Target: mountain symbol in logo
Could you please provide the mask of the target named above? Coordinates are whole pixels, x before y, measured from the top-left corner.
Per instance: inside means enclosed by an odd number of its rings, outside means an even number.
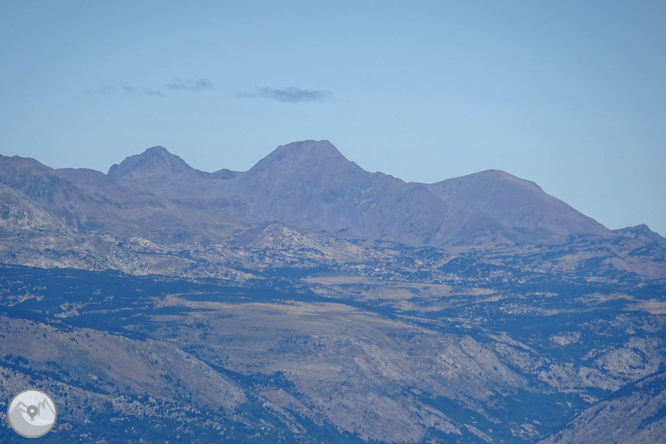
[[[17,395],[11,403],[8,415],[9,422],[13,429],[19,434],[25,437],[38,437],[48,433],[53,426],[57,415],[54,403],[45,393],[35,390],[28,390]]]

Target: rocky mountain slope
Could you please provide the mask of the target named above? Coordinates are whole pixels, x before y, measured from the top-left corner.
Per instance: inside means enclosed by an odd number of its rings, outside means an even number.
[[[478,271],[459,272],[445,283],[376,279],[310,270],[310,275],[296,280],[283,270],[266,270],[261,281],[240,286],[224,281],[192,282],[151,277],[139,278],[117,273],[4,266],[0,277],[0,368],[5,382],[1,390],[7,397],[24,385],[37,386],[55,395],[61,421],[53,434],[64,442],[100,442],[121,424],[126,442],[153,441],[162,434],[181,436],[183,442],[209,442],[212,438],[253,442],[373,442],[531,443],[543,438],[567,442],[568,436],[584,436],[585,426],[602,428],[592,409],[614,412],[607,405],[633,412],[626,430],[660,430],[661,388],[641,381],[660,380],[666,358],[664,344],[666,292],[663,281],[637,287],[629,282],[614,285],[553,279],[525,280],[526,275],[500,285],[472,279]]]
[[[30,384],[55,395],[60,420],[47,442],[196,442],[315,443],[503,443],[624,442],[631,434],[650,444],[663,435],[663,369],[666,364],[666,240],[643,225],[611,231],[528,182],[496,170],[430,184],[407,183],[382,173],[369,173],[344,157],[328,142],[305,141],[281,146],[246,172],[195,170],[160,146],[112,166],[108,174],[82,169],[52,169],[32,159],[0,157],[0,372],[4,397]],[[13,437],[10,429],[0,432],[3,443]]]
[[[608,398],[583,412],[562,431],[543,441],[539,444],[570,443],[574,442],[589,443],[608,443],[612,442],[641,444],[656,443],[663,441],[666,428],[666,374],[662,371],[642,379],[618,391]]]

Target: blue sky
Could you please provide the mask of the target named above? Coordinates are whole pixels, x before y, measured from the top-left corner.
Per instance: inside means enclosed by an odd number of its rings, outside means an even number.
[[[666,236],[666,1],[329,1],[38,1],[4,0],[0,4],[0,154],[33,157],[52,167],[85,167],[105,171],[114,163],[154,145],[162,145],[197,168],[208,171],[224,168],[246,170],[280,144],[307,139],[329,139],[347,157],[369,171],[382,171],[408,181],[433,182],[495,167],[536,182],[545,190],[612,229],[642,223]]]

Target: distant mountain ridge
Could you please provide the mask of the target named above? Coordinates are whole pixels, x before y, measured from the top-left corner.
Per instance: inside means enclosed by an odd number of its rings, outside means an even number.
[[[311,230],[336,232],[349,237],[384,240],[413,245],[430,245],[439,246],[449,244],[553,243],[577,235],[612,236],[610,230],[543,191],[536,185],[500,171],[493,170],[431,184],[408,183],[382,173],[369,173],[343,156],[330,142],[309,140],[280,146],[245,173],[226,170],[210,173],[198,171],[162,147],[153,147],[110,168],[107,176],[124,187],[149,193],[163,198],[184,201],[254,223],[281,223]]]
[[[230,245],[249,241],[264,227],[269,226],[299,230],[307,237],[315,234],[353,241],[385,242],[414,247],[477,248],[488,250],[503,246],[538,245],[559,245],[581,236],[608,240],[618,238],[663,247],[665,240],[645,226],[612,231],[545,192],[535,184],[495,169],[430,184],[408,183],[386,174],[368,172],[343,156],[330,142],[309,140],[280,146],[244,173],[222,169],[212,173],[195,170],[179,157],[158,146],[128,158],[110,168],[107,174],[87,169],[51,169],[35,160],[0,156],[0,196],[4,196],[0,211],[3,226],[32,237],[68,231],[71,236],[109,235],[122,241],[137,237],[160,243],[201,242]],[[30,226],[41,227],[38,231],[25,229]]]

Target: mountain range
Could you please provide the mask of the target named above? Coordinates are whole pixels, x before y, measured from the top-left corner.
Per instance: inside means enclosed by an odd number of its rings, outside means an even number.
[[[408,183],[382,173],[369,173],[347,159],[328,141],[304,141],[281,146],[245,173],[222,170],[211,173],[196,170],[162,147],[154,147],[111,167],[107,175],[84,169],[50,169],[31,159],[1,157],[0,170],[3,184],[34,200],[59,221],[80,232],[103,232],[121,236],[140,233],[151,239],[162,239],[166,235],[194,238],[205,234],[208,240],[225,239],[252,224],[275,222],[308,230],[341,233],[347,238],[386,240],[413,246],[486,243],[553,243],[571,236],[586,234],[610,236],[609,230],[543,191],[535,184],[496,170],[492,170],[433,184]],[[164,218],[169,218],[169,228],[165,228]]]
[[[12,264],[118,270],[132,273],[184,275],[226,277],[239,271],[211,265],[209,259],[194,258],[202,248],[250,247],[291,241],[283,233],[296,235],[310,248],[315,243],[319,252],[333,261],[359,251],[352,244],[388,243],[416,248],[439,248],[450,252],[480,250],[491,253],[511,249],[516,257],[567,245],[581,251],[553,264],[550,260],[539,265],[569,269],[595,257],[600,267],[637,273],[646,277],[665,276],[666,268],[658,246],[664,246],[664,239],[644,226],[612,231],[545,192],[538,185],[495,169],[431,184],[409,183],[382,173],[369,173],[347,159],[328,141],[303,141],[281,146],[244,173],[222,169],[212,173],[196,170],[162,147],[154,147],[110,167],[108,174],[86,169],[52,169],[32,159],[0,156],[0,223],[9,234],[0,248],[0,260]],[[136,245],[151,243],[161,246],[145,256]],[[197,244],[185,257],[172,250],[189,249],[185,244]],[[639,255],[633,254],[645,245],[647,249]],[[12,242],[20,238],[20,248]]]
[[[293,443],[424,443],[429,442],[500,443],[629,442],[635,436],[650,444],[666,433],[663,415],[666,318],[666,240],[643,225],[611,231],[530,182],[495,169],[431,184],[408,183],[383,173],[369,173],[343,156],[329,141],[301,141],[279,147],[247,171],[201,172],[159,146],[112,165],[107,174],[89,169],[52,169],[32,159],[0,156],[0,372],[8,399],[28,384],[53,395],[60,417],[48,437],[54,442],[132,442],[147,441]]]

